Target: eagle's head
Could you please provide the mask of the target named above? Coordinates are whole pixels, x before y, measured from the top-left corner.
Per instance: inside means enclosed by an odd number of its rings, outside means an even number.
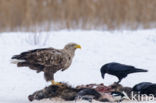
[[[64,51],[66,51],[66,53],[68,53],[72,58],[74,56],[75,52],[75,50],[79,48],[80,50],[81,48],[81,46],[75,43],[68,43],[66,46],[65,44]]]
[[[65,45],[64,49],[69,50],[75,51],[75,50],[79,48],[80,50],[81,48],[82,47],[78,44],[74,43],[67,43],[69,44]]]

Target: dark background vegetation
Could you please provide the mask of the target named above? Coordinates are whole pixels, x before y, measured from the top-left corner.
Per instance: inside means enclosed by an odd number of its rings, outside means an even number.
[[[30,31],[41,30],[45,31],[50,30],[73,29],[86,29],[84,30],[96,29],[100,30],[107,29],[121,29],[128,28],[132,29],[143,28],[152,28],[156,27],[156,0],[0,0],[0,31]]]

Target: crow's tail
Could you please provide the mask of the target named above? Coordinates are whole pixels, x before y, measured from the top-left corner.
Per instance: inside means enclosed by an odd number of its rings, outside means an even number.
[[[148,72],[148,70],[136,68],[134,72]]]

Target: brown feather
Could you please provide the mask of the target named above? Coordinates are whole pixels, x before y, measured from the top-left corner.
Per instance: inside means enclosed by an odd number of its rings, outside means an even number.
[[[78,45],[74,43],[69,43],[63,48],[65,49],[58,49],[50,48],[38,49],[32,50],[25,52],[21,53],[20,55],[16,55],[11,58],[14,59],[24,60],[26,61],[17,63],[17,66],[20,67],[26,66],[33,70],[37,70],[37,72],[43,71],[46,81],[54,80],[54,72],[55,74],[58,70],[62,70],[62,71],[66,69],[70,66],[72,62],[72,58],[74,57],[75,51],[76,50],[75,45]]]

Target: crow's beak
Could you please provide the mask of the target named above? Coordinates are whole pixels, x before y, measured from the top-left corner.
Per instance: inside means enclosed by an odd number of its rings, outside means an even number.
[[[104,79],[105,74],[103,73],[101,73],[102,78]]]

